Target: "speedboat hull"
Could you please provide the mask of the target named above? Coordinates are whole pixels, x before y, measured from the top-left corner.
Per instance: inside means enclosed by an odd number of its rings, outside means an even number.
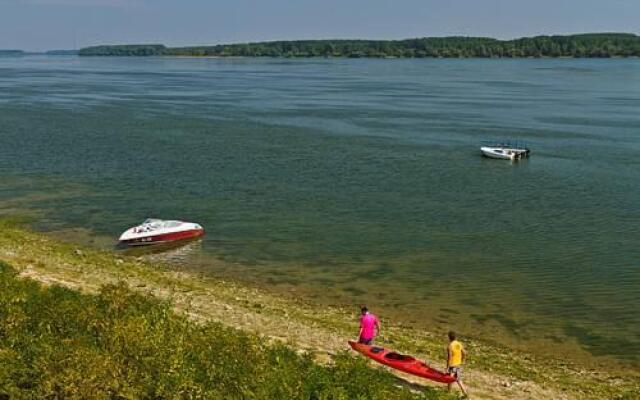
[[[489,158],[499,159],[514,160],[524,157],[528,156],[530,150],[526,149],[518,149],[495,147],[486,147],[484,146],[480,148],[483,155]]]
[[[179,241],[198,238],[204,236],[204,229],[198,229],[200,230],[194,229],[196,230],[191,230],[146,236],[144,237],[126,240],[121,240],[120,242],[129,246],[140,246],[163,243]]]
[[[129,229],[122,234],[119,239],[121,244],[129,246],[142,246],[163,243],[175,242],[180,241],[198,238],[204,236],[204,228],[198,224],[194,223],[178,221],[148,220],[142,224]]]

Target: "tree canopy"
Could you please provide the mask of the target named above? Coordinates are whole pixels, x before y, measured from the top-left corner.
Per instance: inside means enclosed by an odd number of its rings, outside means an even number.
[[[8,50],[0,49],[0,56],[19,56],[24,55],[24,51],[20,50]]]
[[[83,56],[212,56],[227,57],[231,56],[262,57],[345,57],[412,58],[433,57],[456,58],[477,57],[481,58],[554,57],[623,57],[640,56],[640,36],[622,33],[596,33],[559,36],[540,36],[510,40],[502,40],[480,37],[437,37],[396,40],[309,40],[281,41],[169,48],[158,44],[96,46],[80,49],[79,54]]]
[[[94,46],[80,49],[78,54],[84,56],[150,56],[165,55],[167,49],[164,45],[158,44],[137,44],[135,45],[108,45]]]

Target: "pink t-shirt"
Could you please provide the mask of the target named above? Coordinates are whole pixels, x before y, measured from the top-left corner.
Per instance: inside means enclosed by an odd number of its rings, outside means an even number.
[[[368,340],[372,339],[375,335],[375,326],[377,322],[377,318],[374,314],[367,313],[361,317],[360,322],[360,327],[362,330],[361,339]]]

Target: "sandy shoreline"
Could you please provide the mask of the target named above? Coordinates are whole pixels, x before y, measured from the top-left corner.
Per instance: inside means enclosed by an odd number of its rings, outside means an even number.
[[[11,225],[3,224],[0,235],[0,259],[14,266],[26,278],[34,279],[46,284],[58,284],[86,292],[95,292],[104,283],[126,281],[133,289],[170,300],[178,310],[197,320],[217,321],[230,326],[261,335],[270,340],[282,341],[303,351],[314,352],[319,362],[329,362],[332,354],[349,349],[345,341],[354,335],[354,311],[336,307],[318,309],[303,299],[296,301],[279,297],[260,289],[235,282],[200,276],[192,273],[177,272],[130,257],[122,257],[109,252],[98,251],[61,242],[45,235],[28,231]],[[474,398],[483,399],[527,398],[534,399],[613,398],[640,391],[640,385],[636,376],[610,376],[607,372],[593,371],[544,359],[539,359],[529,354],[494,347],[480,341],[466,340],[472,355],[465,374]],[[431,333],[387,323],[380,342],[386,346],[415,354],[441,367],[442,361],[443,338]],[[432,384],[405,375],[406,384]]]

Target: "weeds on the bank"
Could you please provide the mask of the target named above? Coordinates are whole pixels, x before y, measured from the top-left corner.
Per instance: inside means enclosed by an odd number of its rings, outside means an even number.
[[[443,393],[433,390],[418,394],[399,386],[393,375],[369,368],[364,360],[343,354],[336,357],[334,365],[328,367],[315,364],[310,356],[301,356],[283,345],[267,345],[258,338],[214,323],[198,324],[173,312],[169,304],[132,292],[124,284],[105,286],[98,295],[87,295],[57,286],[46,288],[33,281],[17,278],[11,266],[0,263],[0,395],[8,395],[12,398],[139,398],[156,399],[192,398],[223,399],[384,399],[445,398]]]

